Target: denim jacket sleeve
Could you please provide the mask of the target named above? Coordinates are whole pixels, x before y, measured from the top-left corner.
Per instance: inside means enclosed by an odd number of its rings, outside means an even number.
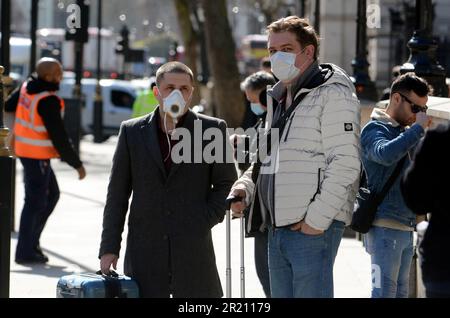
[[[424,129],[418,124],[414,124],[408,129],[392,139],[392,134],[389,130],[390,128],[385,124],[374,121],[369,123],[361,133],[361,142],[363,150],[368,159],[384,166],[390,166],[396,163],[417,145],[424,133]]]

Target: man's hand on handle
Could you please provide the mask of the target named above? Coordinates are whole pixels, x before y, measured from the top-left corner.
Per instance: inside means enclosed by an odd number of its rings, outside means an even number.
[[[105,274],[109,274],[110,272],[111,264],[113,268],[115,270],[117,270],[117,262],[119,257],[117,255],[113,254],[105,254],[101,256],[100,263],[100,268],[102,273]]]
[[[241,200],[236,202],[231,203],[230,211],[231,210],[232,212],[232,216],[235,218],[239,218],[244,216],[243,212],[247,206],[246,205],[245,203],[246,193],[243,189],[235,189],[231,191],[229,196],[233,196],[241,198]]]

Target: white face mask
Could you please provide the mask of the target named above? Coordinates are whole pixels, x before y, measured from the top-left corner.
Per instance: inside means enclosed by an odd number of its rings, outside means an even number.
[[[279,51],[274,54],[270,57],[272,71],[279,80],[283,82],[288,82],[300,75],[300,69],[295,66],[296,56],[304,52],[304,50],[296,54],[292,53]],[[304,65],[307,61],[305,61],[300,68]]]
[[[166,98],[163,99],[163,111],[168,114],[174,119],[181,117],[183,114],[186,106],[186,102],[183,97],[182,93],[178,89],[174,89]]]

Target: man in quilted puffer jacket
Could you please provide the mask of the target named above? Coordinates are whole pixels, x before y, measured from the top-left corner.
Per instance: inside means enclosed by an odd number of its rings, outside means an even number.
[[[333,297],[333,265],[345,226],[350,223],[360,174],[360,106],[351,80],[341,68],[331,64],[318,64],[319,39],[313,27],[305,20],[295,16],[290,16],[274,22],[268,26],[268,46],[273,74],[280,80],[268,94],[280,104],[272,116],[268,115],[268,127],[272,127],[271,136],[278,127],[279,143],[272,145],[270,155],[254,163],[233,186],[230,194],[243,198],[238,202],[233,203],[231,208],[235,214],[240,214],[245,208],[250,207],[248,214],[248,232],[269,229],[269,268],[272,297]]]

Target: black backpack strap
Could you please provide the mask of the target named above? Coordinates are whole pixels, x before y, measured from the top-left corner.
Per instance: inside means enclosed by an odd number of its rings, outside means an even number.
[[[397,164],[394,171],[393,172],[386,183],[385,184],[379,194],[379,198],[380,202],[382,201],[390,189],[401,172],[405,161],[407,156],[404,156]]]
[[[361,161],[361,167],[360,178],[359,187],[368,188],[368,181],[367,174],[364,168],[364,166]]]

